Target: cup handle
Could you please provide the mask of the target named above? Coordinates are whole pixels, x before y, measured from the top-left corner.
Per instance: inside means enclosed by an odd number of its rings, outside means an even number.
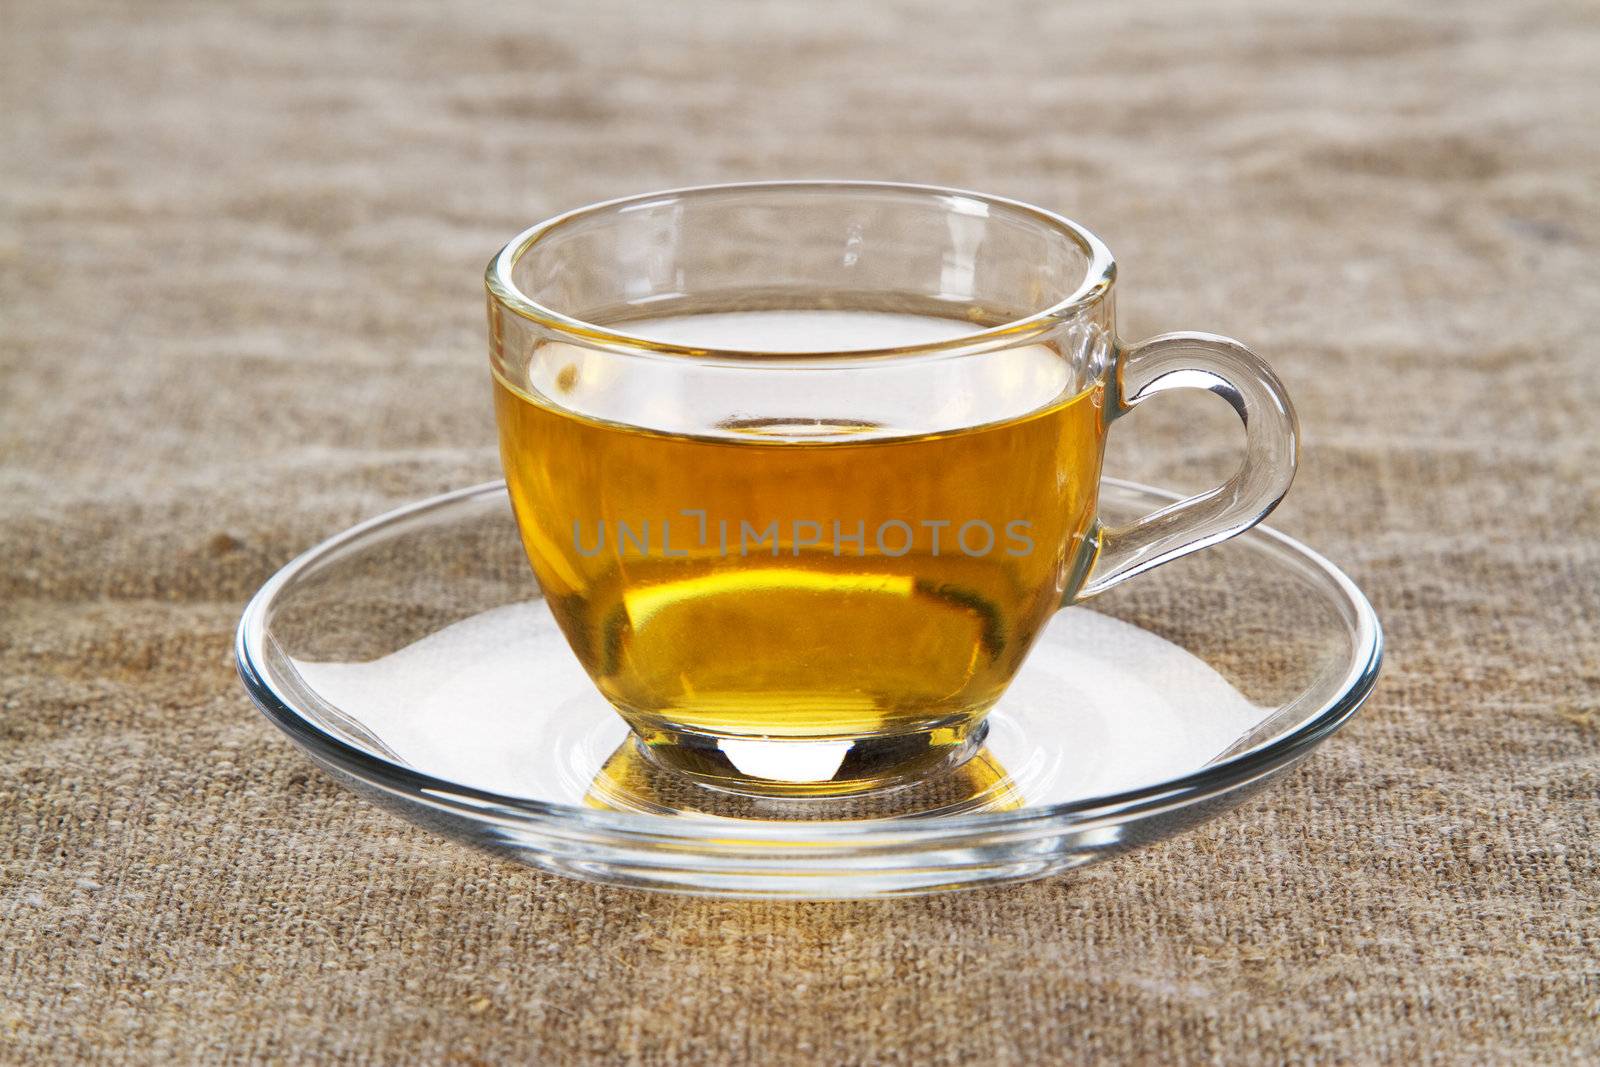
[[[1150,338],[1121,352],[1108,409],[1111,420],[1125,415],[1150,396],[1174,389],[1202,389],[1226,398],[1244,423],[1247,437],[1246,456],[1239,470],[1219,487],[1168,506],[1124,526],[1097,529],[1097,552],[1086,578],[1072,602],[1094,597],[1120,582],[1176,558],[1231,538],[1257,524],[1280,502],[1290,487],[1297,465],[1299,423],[1280,380],[1262,359],[1237,340],[1208,333],[1179,331]]]

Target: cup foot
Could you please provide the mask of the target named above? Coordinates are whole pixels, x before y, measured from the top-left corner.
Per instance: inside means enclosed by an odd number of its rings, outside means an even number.
[[[857,739],[817,740],[732,738],[662,729],[636,730],[632,742],[650,763],[710,789],[753,797],[839,797],[885,789],[955,769],[972,757],[981,747],[988,728],[982,721],[909,734]]]

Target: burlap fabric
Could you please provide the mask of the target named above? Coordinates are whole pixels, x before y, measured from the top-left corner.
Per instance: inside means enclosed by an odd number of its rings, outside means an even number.
[[[0,708],[0,1061],[545,1063],[1568,1062],[1599,1055],[1600,608],[1599,141],[1600,18],[1591,4],[1405,6],[758,4],[96,3],[18,0],[0,5]],[[1303,473],[1276,522],[1339,560],[1371,594],[1391,638],[1387,674],[1362,718],[1277,788],[1203,831],[1074,875],[1009,889],[887,903],[773,905],[666,898],[548,878],[434,839],[338,790],[254,713],[233,676],[229,637],[243,599],[289,556],[354,519],[496,473],[483,355],[482,264],[507,235],[546,213],[611,195],[698,181],[781,176],[864,176],[961,184],[1038,201],[1082,218],[1119,253],[1124,332],[1209,328],[1257,343],[1292,386],[1306,428]],[[1186,488],[1211,482],[1238,452],[1232,416],[1203,399],[1152,404],[1113,437],[1112,471]]]

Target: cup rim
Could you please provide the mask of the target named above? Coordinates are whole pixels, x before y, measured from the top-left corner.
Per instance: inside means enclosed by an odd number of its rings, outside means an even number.
[[[825,356],[832,360],[864,360],[989,349],[995,341],[1011,342],[1068,320],[1074,313],[1102,299],[1115,283],[1116,265],[1108,246],[1087,228],[1062,215],[1022,201],[968,190],[934,185],[880,181],[824,179],[719,183],[673,188],[602,201],[557,214],[520,232],[492,258],[485,273],[485,286],[492,299],[507,310],[560,335],[583,344],[639,353],[736,361],[796,362]],[[562,313],[527,296],[514,282],[512,273],[517,263],[538,241],[570,222],[668,199],[705,196],[735,192],[803,191],[880,193],[897,192],[964,199],[1030,216],[1074,241],[1089,257],[1083,278],[1072,292],[1047,308],[995,326],[954,337],[902,346],[809,352],[687,346],[634,335]]]

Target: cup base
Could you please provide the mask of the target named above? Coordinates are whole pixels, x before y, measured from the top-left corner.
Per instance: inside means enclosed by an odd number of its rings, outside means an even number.
[[[842,797],[885,789],[955,770],[981,749],[988,727],[980,721],[909,734],[837,740],[740,739],[662,729],[636,730],[631,741],[650,763],[708,789],[745,796],[771,798]]]

